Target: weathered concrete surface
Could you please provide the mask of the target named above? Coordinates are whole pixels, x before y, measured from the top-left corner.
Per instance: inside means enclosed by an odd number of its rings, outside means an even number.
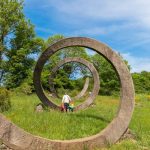
[[[16,145],[11,144],[7,141],[0,139],[0,150],[21,150],[21,148],[16,146]]]
[[[91,93],[87,99],[86,99],[84,103],[83,103],[78,106],[76,106],[74,110],[84,109],[92,104],[95,98],[98,94],[100,88],[100,84],[98,72],[97,71],[93,65],[93,64],[82,58],[76,57],[70,57],[66,58],[62,60],[53,68],[51,72],[52,72],[50,76],[49,77],[50,90],[54,93],[55,96],[57,96],[56,92],[54,87],[53,80],[58,69],[65,64],[71,62],[78,62],[88,67],[91,72],[93,76],[94,81],[94,85]],[[83,96],[87,89],[88,88],[89,78],[86,80],[86,84],[81,92],[82,93],[79,93],[78,97]]]
[[[75,98],[78,99],[84,96],[89,86],[89,77],[87,77],[84,84],[83,89],[81,91]]]
[[[52,45],[43,53],[39,59],[35,68],[34,77],[34,82],[35,88],[37,93],[42,90],[42,87],[40,84],[41,71],[46,61],[52,54],[61,49],[66,47],[75,46],[83,46],[89,48],[91,48],[96,51],[100,54],[104,56],[114,67],[120,79],[121,87],[121,97],[120,106],[117,114],[115,118],[111,122],[108,126],[99,133],[93,136],[88,137],[80,139],[70,140],[63,140],[65,141],[57,140],[50,140],[34,136],[28,133],[17,127],[5,118],[4,116],[0,115],[0,138],[7,141],[11,144],[13,144],[23,149],[34,150],[44,150],[48,149],[53,150],[82,150],[86,148],[90,150],[93,150],[94,148],[106,146],[108,143],[112,144],[119,140],[120,137],[124,134],[127,129],[132,116],[133,111],[134,107],[134,88],[132,79],[128,69],[124,62],[119,55],[118,55],[107,46],[104,44],[92,39],[80,37],[76,37],[74,38],[70,38],[64,39]],[[42,93],[39,98],[45,98]],[[40,86],[36,87],[36,85],[40,85]]]

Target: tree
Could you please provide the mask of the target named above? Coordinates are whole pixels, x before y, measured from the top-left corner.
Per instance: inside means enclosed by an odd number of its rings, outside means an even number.
[[[1,8],[3,5],[3,10],[4,12],[6,8],[6,12],[1,15],[1,19],[6,21],[2,22],[1,29],[2,36],[1,39],[1,44],[4,48],[1,52],[3,53],[4,57],[2,60],[3,62],[1,66],[1,71],[3,71],[3,84],[8,88],[14,88],[19,86],[28,76],[32,70],[33,69],[34,59],[34,54],[38,52],[42,49],[44,42],[42,39],[36,37],[34,30],[34,27],[29,20],[26,19],[23,13],[23,1],[13,0],[8,0],[4,1],[2,0],[1,4]],[[7,11],[7,9],[14,11],[14,12]],[[5,25],[7,27],[2,27]],[[8,16],[12,16],[12,18],[10,17]],[[13,8],[8,8],[11,7]]]
[[[104,58],[98,54],[95,54],[95,55],[91,57],[91,60],[99,73],[100,79],[100,94],[105,95],[111,95],[117,92],[119,92],[120,86],[119,80],[117,75],[112,65]]]
[[[140,73],[132,73],[132,76],[133,80],[136,93],[148,93],[149,95],[150,91],[150,72],[143,71]]]
[[[99,73],[100,77],[100,94],[105,95],[110,95],[117,94],[117,96],[120,90],[120,81],[118,76],[113,66],[103,57],[97,53],[91,57],[91,60]],[[130,65],[128,63],[128,61],[124,59],[123,58],[120,54],[118,54],[127,66],[130,71],[131,66],[130,68]]]
[[[19,23],[15,30],[14,36],[15,37],[11,39],[10,43],[11,43],[10,48],[12,48],[8,50],[6,54],[7,59],[8,59],[5,71],[6,71],[5,82],[6,80],[5,84],[8,88],[12,88],[17,87],[23,82],[23,80],[27,78],[30,73],[29,72],[33,70],[34,59],[32,56],[33,53],[39,52],[42,46],[42,40],[38,38],[35,37],[34,28],[30,21],[27,21],[23,19],[22,22]]]
[[[15,32],[16,25],[17,27],[20,21],[24,16],[22,12],[23,10],[23,1],[13,0],[1,0],[0,3],[0,83],[1,83],[4,73],[4,67],[3,69],[5,62],[4,63],[3,60],[4,55],[8,48],[10,39],[13,37],[13,33]]]

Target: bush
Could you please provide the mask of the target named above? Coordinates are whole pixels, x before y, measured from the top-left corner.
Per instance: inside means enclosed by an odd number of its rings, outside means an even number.
[[[0,88],[0,112],[3,112],[9,110],[11,108],[10,95],[8,90],[4,88]]]
[[[19,92],[20,94],[20,92],[25,94],[28,95],[32,94],[33,88],[32,86],[25,82],[21,84],[21,86],[16,89],[18,93]]]
[[[57,90],[57,94],[62,97],[67,91],[67,90],[62,87],[63,88],[58,88]]]

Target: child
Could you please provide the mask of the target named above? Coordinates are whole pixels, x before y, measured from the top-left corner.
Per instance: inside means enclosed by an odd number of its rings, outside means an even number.
[[[64,103],[62,103],[60,107],[60,108],[63,113],[65,108],[64,107]]]
[[[71,110],[73,113],[74,107],[74,103],[75,102],[71,101],[69,107],[68,107],[70,112]]]

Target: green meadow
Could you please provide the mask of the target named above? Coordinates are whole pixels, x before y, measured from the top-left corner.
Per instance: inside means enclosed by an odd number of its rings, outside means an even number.
[[[97,96],[97,97],[93,105],[88,108],[84,110],[81,110],[77,112],[61,113],[63,112],[47,109],[40,113],[35,112],[36,105],[40,102],[38,98],[35,94],[28,96],[24,94],[11,94],[11,100],[12,106],[9,111],[3,113],[5,116],[17,125],[22,128],[26,131],[36,135],[50,139],[55,139],[66,140],[87,137],[96,134],[106,127],[111,121],[115,116],[117,112],[119,103],[119,98],[111,96]],[[117,150],[126,150],[130,149],[132,150],[150,149],[150,96],[146,95],[136,95],[135,108],[131,122],[129,127],[136,138],[132,139],[127,139],[120,141],[113,145],[109,145],[104,149]],[[61,103],[61,100],[58,99],[54,100],[57,104]],[[75,105],[83,101],[81,100],[75,100]]]

